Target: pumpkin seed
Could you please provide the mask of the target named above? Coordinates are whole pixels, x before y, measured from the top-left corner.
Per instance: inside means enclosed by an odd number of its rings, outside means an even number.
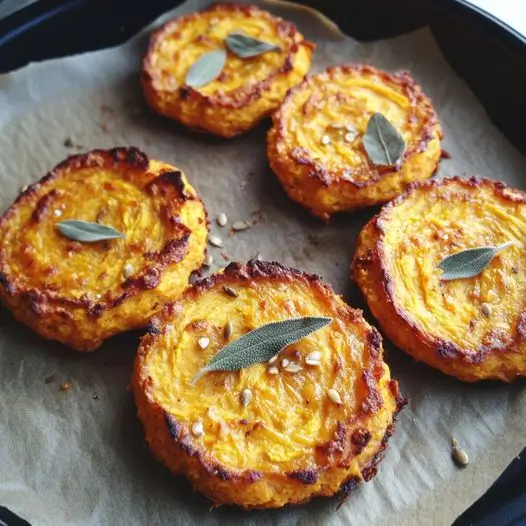
[[[223,334],[225,339],[229,340],[232,334],[232,324],[229,322],[228,321],[224,328]]]
[[[236,290],[232,288],[227,286],[223,286],[223,290],[228,296],[236,298],[238,297],[238,294]]]
[[[210,340],[210,339],[206,337],[202,337],[198,339],[198,344],[201,349],[205,349],[209,346]]]
[[[286,368],[290,363],[291,362],[287,359],[283,359],[281,362],[281,366],[284,368]]]
[[[454,437],[452,440],[452,456],[455,463],[460,467],[466,467],[469,462],[469,457],[465,451],[460,448],[457,440]]]
[[[330,400],[334,403],[341,406],[342,402],[341,397],[338,391],[332,388],[327,390],[327,394]]]
[[[209,255],[207,255],[207,256],[204,263],[206,267],[211,267],[214,261],[214,260],[213,256]]]
[[[218,237],[211,235],[210,235],[208,240],[209,244],[215,247],[220,248],[224,246],[222,240]]]
[[[308,359],[308,357],[305,361],[306,365],[317,367],[321,366],[321,362],[320,360]]]
[[[241,402],[243,407],[247,407],[250,403],[253,397],[253,394],[251,390],[247,388],[242,391],[241,398]]]
[[[277,367],[273,366],[268,369],[268,373],[272,375],[278,375],[279,373],[279,369]]]
[[[483,303],[481,306],[481,310],[482,314],[486,317],[490,317],[492,310],[490,305],[486,303]]]
[[[321,144],[326,145],[330,143],[330,137],[327,135],[323,135],[321,139]]]
[[[134,266],[130,263],[126,263],[123,268],[122,273],[123,278],[126,279],[130,278],[134,273],[135,271]]]
[[[273,356],[270,360],[269,358],[268,362],[270,364],[271,364],[277,361],[278,357],[278,355]]]
[[[303,368],[296,364],[291,364],[286,367],[283,369],[287,372],[292,373],[296,373],[302,370],[302,369]]]
[[[235,222],[232,226],[232,229],[235,231],[242,231],[248,229],[251,225],[246,221],[237,221],[239,222]]]
[[[306,356],[306,360],[320,360],[322,356],[322,353],[319,351],[312,351]]]
[[[225,213],[221,213],[219,214],[218,215],[216,221],[219,226],[221,227],[225,226],[228,222],[228,218]]]
[[[204,431],[203,424],[201,421],[197,421],[192,424],[191,431],[194,436],[197,437],[204,435]]]

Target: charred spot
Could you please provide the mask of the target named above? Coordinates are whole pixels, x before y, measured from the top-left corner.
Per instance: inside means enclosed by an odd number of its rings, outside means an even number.
[[[214,475],[221,479],[221,480],[226,481],[231,480],[233,477],[232,473],[225,468],[221,466],[216,466],[214,470]]]
[[[309,469],[305,469],[287,473],[287,477],[298,480],[305,484],[312,484],[316,483],[318,476],[318,471],[313,468]]]
[[[347,495],[360,483],[360,478],[354,476],[346,482],[341,485],[340,489],[340,493]]]
[[[141,279],[142,283],[142,289],[148,290],[156,288],[159,284],[161,280],[161,275],[160,271],[156,268],[148,268],[145,272]]]
[[[441,357],[446,359],[457,358],[460,354],[458,350],[455,345],[450,342],[445,342],[437,347],[437,352]]]
[[[523,312],[520,317],[517,328],[517,334],[521,340],[526,340],[526,312]]]
[[[161,330],[157,327],[157,323],[159,323],[159,320],[155,319],[151,319],[153,320],[150,320],[146,328],[146,331],[148,334],[157,335],[161,334]]]
[[[181,237],[181,238],[169,241],[163,248],[160,254],[161,261],[166,264],[175,263],[181,262],[187,252],[190,235],[191,234],[187,233]]]
[[[165,413],[165,421],[169,432],[171,436],[174,440],[178,440],[181,433],[183,427],[173,416],[168,413]]]
[[[193,456],[195,454],[196,450],[193,446],[188,440],[184,439],[179,443],[179,445],[180,449],[186,454],[189,456]]]
[[[374,466],[370,466],[363,469],[361,473],[364,480],[367,481],[371,480],[376,474],[378,469]]]
[[[240,425],[248,425],[249,423],[250,422],[246,419],[241,419],[239,422]]]
[[[9,295],[13,295],[14,293],[14,287],[9,281],[6,275],[2,272],[0,272],[0,285],[3,286]]]
[[[58,194],[58,190],[54,189],[39,199],[33,212],[32,217],[33,221],[38,222],[42,220],[46,216],[50,206],[52,202]]]
[[[114,163],[124,162],[136,168],[143,170],[147,169],[149,164],[149,160],[148,156],[139,149],[135,147],[118,147],[109,150],[108,153],[110,157]]]
[[[185,86],[186,87],[183,87],[179,90],[181,99],[183,100],[187,100],[189,97],[191,92],[190,88]]]
[[[371,347],[372,354],[376,356],[378,356],[381,346],[382,342],[382,338],[379,332],[374,326],[368,336],[369,342],[369,343]]]
[[[451,157],[452,157],[450,153],[443,149],[441,151],[441,159],[451,159]]]
[[[104,310],[104,306],[100,303],[95,303],[97,304],[91,305],[88,309],[88,314],[89,316],[94,318],[98,318],[103,314]]]
[[[152,183],[157,185],[164,184],[172,186],[176,188],[182,200],[187,200],[188,197],[185,191],[185,184],[184,184],[182,172],[178,170],[174,170],[172,171],[168,171],[163,173],[155,179]]]
[[[258,481],[259,480],[263,477],[263,474],[261,472],[253,471],[249,471],[247,475],[247,480],[249,483],[253,483]]]
[[[352,435],[351,438],[352,443],[356,446],[361,450],[368,444],[371,438],[371,434],[368,430],[364,428],[357,429]]]
[[[129,291],[126,291],[112,301],[111,306],[114,307],[120,306],[125,301],[133,294]]]
[[[362,404],[362,410],[367,413],[372,413],[376,412],[381,408],[382,404],[382,400],[380,395],[376,387],[376,382],[373,376],[370,371],[366,370],[362,373],[362,378],[368,389],[368,395],[366,399]]]

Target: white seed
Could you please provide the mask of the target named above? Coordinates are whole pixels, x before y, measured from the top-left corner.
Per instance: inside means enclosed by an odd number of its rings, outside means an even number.
[[[336,390],[332,388],[327,390],[327,394],[330,400],[334,403],[338,405],[342,405],[342,401],[340,395],[337,390]]]
[[[124,279],[128,279],[129,278],[133,275],[135,271],[134,266],[130,263],[126,263],[123,268],[122,271],[122,275]]]
[[[458,466],[460,467],[464,467],[468,465],[469,461],[469,457],[466,452],[456,445],[454,445],[452,449],[452,453],[453,459]]]
[[[211,235],[210,234],[208,241],[212,246],[220,248],[224,246],[222,240],[218,237]]]
[[[271,364],[277,361],[278,357],[278,355],[273,356],[270,360],[268,360],[269,365],[270,364]]]
[[[204,433],[203,423],[201,421],[197,421],[192,424],[191,430],[192,434],[196,437],[201,437]]]
[[[55,209],[54,214],[58,217],[62,216],[62,210],[58,209]]]
[[[213,256],[209,255],[208,254],[205,260],[205,266],[209,267],[213,265],[214,260]]]
[[[221,227],[225,226],[228,222],[228,219],[226,215],[227,214],[221,213],[219,214],[218,215],[216,221],[219,226]]]
[[[327,135],[323,135],[321,139],[321,143],[324,145],[326,145],[330,143],[330,137]]]
[[[215,17],[212,17],[210,20],[210,25],[214,25],[219,23],[219,18]]]
[[[284,368],[286,368],[290,363],[291,362],[287,359],[283,359],[281,362],[281,366]]]
[[[357,134],[358,132],[356,128],[352,125],[350,124],[346,124],[345,127],[346,130],[351,133]]]
[[[268,372],[269,374],[274,375],[278,375],[279,373],[279,371],[277,367],[273,366],[271,367],[269,367]]]
[[[239,296],[236,290],[232,288],[227,286],[223,286],[223,290],[227,295],[231,297],[236,298]]]
[[[302,367],[301,367],[296,364],[291,364],[286,367],[285,366],[285,371],[291,373],[296,373],[302,370]]]
[[[210,342],[210,339],[206,337],[202,337],[198,339],[198,344],[201,349],[206,349],[208,346]]]
[[[27,184],[23,185],[20,189],[20,193],[24,193],[29,187],[29,186],[30,185]]]
[[[355,139],[357,135],[356,133],[350,132],[346,134],[345,133],[344,140],[347,142],[353,142]]]
[[[223,334],[225,339],[229,340],[232,334],[232,324],[229,322],[228,321],[224,328]]]
[[[319,351],[312,351],[306,356],[306,360],[315,360],[319,361],[321,359],[322,355],[323,354]]]
[[[250,403],[253,397],[253,394],[251,390],[247,388],[242,391],[241,398],[241,402],[243,407],[247,407]]]
[[[251,226],[250,225],[247,221],[237,221],[239,222],[235,222],[232,226],[232,229],[235,231],[242,231],[247,229]]]
[[[334,122],[329,125],[331,129],[340,129],[344,128],[344,125],[340,123],[336,122]]]
[[[492,310],[490,305],[486,303],[482,303],[481,307],[481,311],[482,313],[485,317],[489,317],[491,314]]]
[[[321,362],[318,360],[312,359],[308,359],[308,357],[305,361],[306,365],[317,367],[321,366]]]

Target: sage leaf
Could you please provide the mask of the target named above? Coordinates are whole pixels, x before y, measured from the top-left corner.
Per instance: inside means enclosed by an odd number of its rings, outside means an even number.
[[[228,35],[225,42],[230,51],[231,51],[240,58],[248,58],[260,55],[269,51],[281,50],[281,48],[274,44],[259,40],[253,37],[251,37],[241,32],[233,32]]]
[[[62,235],[70,239],[81,242],[88,243],[111,239],[122,238],[126,236],[112,227],[97,223],[78,220],[67,220],[59,223],[58,228]]]
[[[226,50],[215,50],[202,54],[190,68],[187,74],[185,81],[186,85],[196,88],[206,85],[217,78],[223,69],[226,61]]]
[[[331,323],[332,318],[322,317],[303,317],[268,323],[249,332],[222,348],[192,380],[191,385],[195,384],[202,376],[212,371],[236,371],[255,364],[268,361],[287,346],[296,342]]]
[[[364,148],[370,161],[375,165],[386,166],[396,166],[401,159],[405,150],[405,142],[402,136],[386,117],[380,113],[374,113],[371,117],[368,123],[367,128],[362,140]]]
[[[508,242],[498,246],[491,246],[468,249],[461,251],[446,257],[442,260],[438,266],[443,272],[441,279],[447,281],[459,279],[465,279],[473,277],[481,273],[498,253],[508,247],[517,244],[514,242]]]

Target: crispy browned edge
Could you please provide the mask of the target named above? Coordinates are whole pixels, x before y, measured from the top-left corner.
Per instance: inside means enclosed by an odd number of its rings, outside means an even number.
[[[18,278],[9,274],[4,256],[4,248],[0,246],[0,284],[9,296],[18,295],[37,316],[43,316],[59,306],[70,306],[84,309],[90,317],[98,318],[107,310],[118,306],[128,299],[144,290],[152,289],[158,286],[168,265],[181,261],[187,253],[190,230],[180,222],[178,216],[171,216],[166,208],[166,215],[163,219],[176,236],[171,236],[161,250],[147,254],[152,263],[136,276],[127,279],[116,289],[108,291],[102,298],[96,301],[86,296],[74,300],[53,290],[32,288],[28,289],[21,286]],[[37,201],[36,195],[40,189],[49,187],[50,192],[55,192],[53,185],[62,175],[71,171],[92,167],[106,167],[116,171],[120,170],[133,171],[137,176],[149,169],[149,157],[136,147],[118,147],[108,150],[97,149],[84,154],[69,156],[41,179],[23,191],[0,219],[0,231],[7,225],[19,206],[34,206],[32,221],[37,222],[44,218],[48,201],[48,193]],[[162,199],[172,207],[181,205],[188,200],[201,200],[196,194],[192,195],[186,193],[181,171],[168,169],[160,173],[147,184],[145,188],[150,193],[155,192],[155,199]],[[78,242],[70,241],[72,248],[79,246]]]
[[[401,161],[397,167],[387,167],[377,166],[368,168],[367,173],[375,173],[372,177],[360,181],[354,180],[350,176],[344,179],[335,177],[318,158],[311,158],[308,151],[303,147],[299,145],[287,149],[287,154],[296,164],[308,167],[309,171],[309,177],[318,181],[320,186],[327,187],[331,185],[348,185],[358,188],[364,188],[372,185],[388,173],[396,173],[405,160],[418,153],[424,152],[438,126],[439,138],[443,137],[436,112],[433,108],[431,100],[425,95],[420,87],[406,70],[391,74],[369,65],[357,64],[345,64],[331,67],[317,74],[307,75],[303,81],[289,90],[280,108],[272,116],[275,133],[274,140],[277,144],[281,143],[286,144],[286,138],[288,134],[286,122],[289,114],[297,110],[293,104],[293,98],[296,92],[311,89],[311,81],[322,74],[331,77],[341,74],[356,73],[360,75],[376,75],[387,84],[393,84],[401,87],[410,101],[412,107],[419,106],[426,109],[425,118],[420,137],[413,147],[406,150]],[[285,163],[277,159],[284,172],[289,172]],[[355,168],[351,173],[356,173],[360,170]]]
[[[359,256],[360,242],[358,242],[351,266],[351,274],[364,293],[365,288],[358,279],[358,269],[366,269],[368,273],[367,282],[374,283],[375,291],[380,293],[380,297],[388,313],[376,318],[388,338],[394,334],[408,334],[414,342],[414,346],[425,350],[431,358],[431,365],[435,365],[447,374],[452,374],[466,381],[475,381],[469,375],[465,376],[453,366],[456,362],[465,365],[480,364],[492,354],[499,355],[512,349],[517,343],[518,339],[526,339],[526,312],[521,313],[516,336],[508,346],[500,345],[485,345],[474,351],[461,348],[450,341],[439,338],[420,330],[419,326],[412,320],[411,314],[398,304],[396,298],[396,282],[386,265],[384,239],[388,226],[390,215],[396,207],[417,191],[428,191],[453,184],[459,184],[468,189],[487,188],[500,198],[511,203],[526,204],[526,193],[510,187],[503,182],[474,176],[467,178],[455,177],[425,181],[411,184],[408,190],[384,206],[365,226],[376,239],[375,249]],[[512,381],[515,375],[511,377],[504,371],[497,378],[504,381]],[[389,318],[391,326],[396,320],[396,328],[389,329],[383,321]],[[396,344],[397,337],[393,335],[392,340]],[[454,191],[451,195],[454,201]],[[368,303],[369,298],[365,297]]]
[[[163,442],[170,450],[165,456],[176,458],[180,455],[195,457],[200,470],[221,480],[236,483],[250,483],[262,479],[263,473],[251,470],[235,471],[212,461],[206,452],[193,447],[191,438],[187,433],[184,426],[168,413],[154,400],[152,392],[152,379],[145,372],[145,363],[149,347],[163,330],[166,320],[170,319],[185,300],[197,298],[200,294],[220,284],[241,283],[257,280],[293,281],[299,280],[311,287],[334,306],[338,315],[349,322],[365,322],[361,311],[344,304],[338,307],[334,303],[335,293],[330,285],[323,282],[320,276],[309,274],[276,262],[250,260],[245,264],[234,262],[228,265],[222,273],[217,273],[196,282],[188,288],[180,301],[167,305],[162,315],[153,319],[137,351],[132,387],[137,405],[145,404],[145,411],[156,421],[153,427],[151,423],[148,427],[165,436]],[[371,367],[363,372],[362,380],[368,393],[362,404],[360,413],[353,419],[353,424],[365,416],[378,411],[381,406],[381,398],[375,385],[382,374],[383,359],[381,349],[382,336],[374,327],[370,326],[369,339],[371,358]],[[337,467],[346,467],[354,456],[359,454],[372,438],[367,429],[357,428],[350,434],[345,422],[339,422],[335,439],[318,447],[320,455],[341,452]],[[393,415],[393,420],[386,430],[381,446],[373,457],[361,471],[363,480],[369,481],[377,472],[376,466],[381,460],[388,441],[394,430],[396,416],[408,401],[400,395],[397,380],[390,379],[389,389],[396,401],[396,410]],[[284,477],[297,480],[304,484],[314,484],[322,470],[326,470],[329,466],[316,470],[312,469],[285,473]],[[344,497],[361,481],[358,477],[352,477],[341,485],[340,491]],[[214,501],[213,490],[207,497]],[[164,461],[156,451],[152,450],[155,456]],[[312,497],[325,495],[310,495],[306,500]]]
[[[167,22],[152,34],[146,55],[143,59],[141,80],[144,87],[152,92],[158,93],[153,83],[157,73],[156,68],[151,65],[151,59],[159,43],[166,34],[170,34],[181,23],[190,23],[200,17],[202,13],[209,12],[220,14],[228,17],[229,13],[236,12],[245,13],[249,18],[263,17],[269,22],[284,41],[291,41],[292,45],[288,51],[286,59],[282,66],[260,82],[229,94],[219,93],[207,95],[189,86],[183,86],[178,88],[182,100],[196,100],[202,105],[213,107],[229,108],[238,109],[247,106],[261,97],[262,93],[268,90],[276,80],[276,78],[289,72],[293,69],[292,57],[297,53],[301,46],[307,46],[314,49],[315,45],[304,39],[294,43],[294,39],[298,32],[294,24],[272,15],[268,12],[252,5],[220,3],[211,6],[203,11],[176,18]],[[152,101],[148,100],[149,104],[155,109]]]

